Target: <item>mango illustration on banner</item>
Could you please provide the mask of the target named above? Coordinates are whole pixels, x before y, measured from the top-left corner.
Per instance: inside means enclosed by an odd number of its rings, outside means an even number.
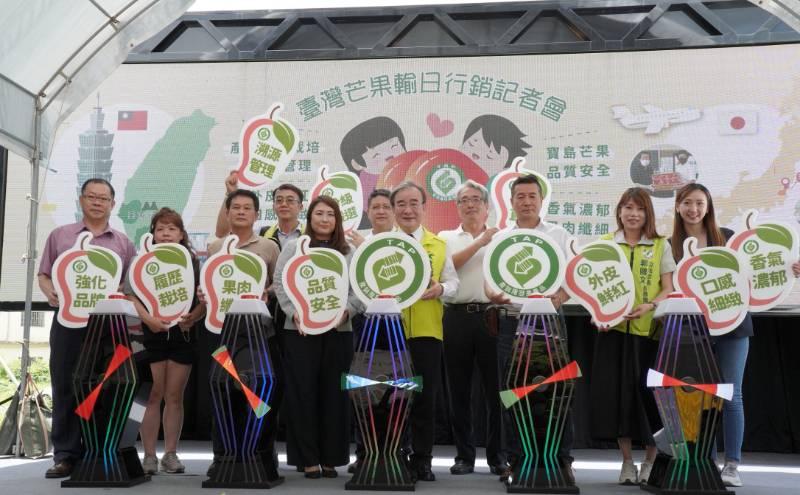
[[[503,231],[495,235],[488,247],[483,262],[483,272],[486,282],[491,290],[496,293],[502,293],[515,303],[523,303],[529,296],[538,294],[547,295],[555,293],[562,285],[565,269],[564,257],[559,246],[548,236],[532,229],[515,229]]]
[[[297,310],[297,319],[301,330],[306,334],[316,335],[329,331],[339,323],[347,307],[349,284],[346,258],[338,251],[327,248],[309,248],[310,237],[304,235],[298,239],[294,256],[289,259],[283,272],[281,281],[293,305]]]
[[[189,312],[194,295],[194,274],[190,253],[183,245],[176,243],[166,243],[153,245],[153,235],[149,233],[142,237],[139,254],[132,260],[130,272],[130,281],[135,294],[144,304],[149,314],[161,321],[168,321],[170,326],[176,324],[184,314]]]
[[[415,239],[402,232],[385,232],[371,237],[359,246],[352,257],[349,270],[350,285],[358,298],[366,304],[382,295],[393,296],[401,309],[408,307],[418,300],[425,291],[430,280],[431,272],[430,259],[421,244]]]
[[[122,264],[120,257],[109,249],[98,246],[88,246],[93,236],[90,232],[81,232],[72,248],[65,251],[56,259],[52,269],[54,287],[59,298],[58,321],[64,326],[70,328],[78,328],[86,326],[91,312],[99,300],[106,299],[108,295],[118,290],[121,278]]]
[[[574,256],[567,262],[565,290],[589,312],[592,319],[597,325],[612,327],[623,321],[625,315],[632,310],[634,302],[634,281],[632,271],[621,249],[616,243],[605,240],[596,241],[588,244],[576,251],[576,240],[573,236],[567,243]]]
[[[241,132],[240,141],[241,157],[238,172],[238,179],[243,188],[256,189],[267,187],[279,173],[285,171],[297,148],[297,131],[289,122],[277,119],[277,115],[283,106],[281,103],[274,103],[267,114],[255,117],[246,123]]]
[[[422,223],[433,232],[455,228],[459,225],[456,198],[459,187],[469,178],[481,184],[487,184],[488,174],[468,156],[456,149],[444,148],[430,151],[411,150],[396,157],[387,163],[378,181],[378,187],[392,189],[404,181],[413,181],[426,189],[428,197]]]
[[[311,200],[321,195],[331,197],[337,201],[340,207],[345,232],[350,232],[360,224],[363,213],[363,199],[362,186],[358,176],[351,171],[343,171],[330,174],[328,165],[321,165],[318,171],[317,181],[311,192]]]
[[[511,206],[511,184],[519,177],[525,175],[531,175],[535,176],[542,188],[542,206],[539,215],[542,219],[547,212],[551,197],[552,188],[550,182],[542,175],[532,170],[524,168],[526,161],[522,156],[514,159],[510,167],[494,176],[489,186],[491,205],[497,216],[495,222],[496,227],[503,229],[516,222],[516,217]]]
[[[791,267],[797,256],[799,244],[797,231],[790,225],[782,222],[773,222],[755,225],[758,213],[756,210],[749,210],[745,215],[745,230],[739,232],[730,239],[727,245],[736,252],[743,261],[750,277],[750,290],[749,309],[755,312],[766,311],[781,303],[791,292],[795,282]]]
[[[220,251],[209,257],[202,267],[200,274],[200,286],[206,298],[207,307],[205,322],[207,329],[213,333],[219,334],[223,328],[224,317],[234,300],[244,294],[255,294],[260,296],[263,292],[267,282],[267,267],[262,258],[245,251],[235,248],[239,241],[238,235],[230,235],[224,239]]]
[[[708,247],[696,251],[697,241],[693,236],[684,241],[684,257],[678,265],[675,276],[677,288],[687,296],[695,299],[705,317],[711,336],[723,335],[733,330],[742,322],[746,315],[750,291],[745,267],[733,249],[726,247]]]

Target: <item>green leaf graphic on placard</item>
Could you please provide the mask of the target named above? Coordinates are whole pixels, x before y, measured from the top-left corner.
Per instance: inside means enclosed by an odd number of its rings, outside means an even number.
[[[334,187],[353,190],[357,190],[357,182],[352,176],[348,175],[335,175],[330,178],[331,183]]]
[[[309,256],[311,260],[317,267],[335,272],[340,275],[342,275],[344,269],[340,259],[334,255],[325,251],[312,251]]]
[[[113,256],[103,251],[91,249],[87,253],[90,262],[95,266],[109,273],[113,277],[116,275],[118,267],[116,261]]]
[[[541,270],[541,263],[533,257],[533,249],[529,246],[524,246],[517,253],[510,257],[506,264],[506,267],[517,282],[522,286],[535,277]]]
[[[255,280],[260,281],[262,274],[262,267],[252,254],[240,251],[234,256],[234,263],[236,268],[254,278]]]
[[[732,270],[738,272],[739,270],[739,263],[735,256],[725,251],[712,249],[700,253],[700,258],[702,262],[712,267]]]
[[[284,147],[287,153],[290,153],[295,143],[295,137],[290,127],[282,121],[276,120],[273,126],[273,131],[277,139]]]
[[[618,251],[606,244],[601,244],[597,245],[594,245],[584,248],[581,254],[587,259],[594,262],[611,261],[620,261]]]
[[[404,269],[401,265],[401,261],[405,255],[402,251],[396,251],[396,253],[377,260],[372,267],[373,274],[377,283],[379,290],[384,290],[399,284],[404,280],[406,273]]]
[[[785,227],[775,224],[762,224],[755,228],[757,237],[758,237],[764,241],[785,247],[791,251],[792,247],[792,235]]]
[[[183,252],[178,248],[170,246],[164,246],[155,248],[154,257],[163,263],[174,264],[187,268],[187,263],[186,258]]]

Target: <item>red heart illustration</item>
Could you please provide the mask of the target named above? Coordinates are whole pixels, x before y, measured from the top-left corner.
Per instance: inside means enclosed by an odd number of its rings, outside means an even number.
[[[441,120],[439,116],[435,113],[430,113],[426,118],[426,122],[434,137],[443,137],[452,133],[454,129],[454,123],[450,120]]]

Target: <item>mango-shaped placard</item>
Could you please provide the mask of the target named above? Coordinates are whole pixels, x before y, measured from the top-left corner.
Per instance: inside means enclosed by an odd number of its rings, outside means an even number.
[[[696,250],[697,240],[692,236],[684,241],[684,257],[678,265],[674,276],[676,286],[683,294],[696,300],[706,320],[711,336],[723,335],[735,329],[744,319],[748,310],[749,286],[746,267],[733,249],[726,247],[708,247]]]
[[[358,227],[361,221],[364,209],[362,187],[359,177],[351,171],[344,171],[329,173],[328,165],[322,165],[318,170],[317,181],[311,192],[311,200],[321,195],[331,197],[337,201],[340,207],[343,225],[345,232],[349,232]]]
[[[727,245],[738,253],[744,264],[750,280],[750,289],[749,310],[755,312],[766,311],[781,303],[791,292],[795,281],[791,266],[798,258],[798,234],[794,227],[784,222],[755,223],[758,214],[756,210],[749,210],[745,215],[745,229],[730,238]]]
[[[153,234],[147,233],[141,239],[139,254],[133,259],[129,273],[129,279],[134,292],[144,305],[150,315],[159,320],[168,322],[169,326],[177,324],[181,317],[190,311],[194,293],[194,274],[190,252],[180,243],[169,243],[153,244]]]
[[[268,277],[266,264],[261,257],[235,247],[239,241],[238,235],[230,235],[224,239],[221,250],[209,257],[203,265],[200,274],[200,286],[205,295],[207,305],[205,322],[207,330],[217,334],[221,333],[225,315],[228,311],[233,301],[243,294],[255,294],[259,296],[263,293]]]
[[[276,118],[283,105],[279,103],[274,103],[266,115],[256,116],[247,122],[242,129],[240,136],[240,163],[238,169],[238,180],[241,187],[249,189],[259,189],[269,187],[279,173],[285,171],[297,148],[298,131],[289,122]]]
[[[297,320],[300,330],[307,334],[316,335],[329,331],[339,324],[346,309],[349,290],[348,272],[346,259],[339,251],[329,248],[309,247],[310,237],[304,235],[297,240],[295,254],[288,260],[282,273],[282,284],[290,300],[297,311]]]
[[[565,290],[589,312],[592,319],[598,326],[612,327],[623,321],[625,315],[633,309],[635,292],[633,275],[629,264],[621,248],[614,242],[606,240],[595,241],[575,250],[576,238],[571,238],[568,244],[574,255],[567,264]]]
[[[93,236],[90,232],[81,232],[72,248],[65,251],[55,260],[52,271],[52,279],[59,301],[57,317],[59,323],[68,328],[80,328],[86,326],[91,312],[99,300],[106,299],[110,294],[118,291],[121,278],[123,265],[119,256],[113,250],[89,244]]]

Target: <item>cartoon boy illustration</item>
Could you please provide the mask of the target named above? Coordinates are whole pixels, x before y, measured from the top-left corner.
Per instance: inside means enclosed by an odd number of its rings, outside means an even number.
[[[406,152],[404,135],[399,125],[389,117],[381,116],[369,119],[352,128],[343,138],[340,145],[341,156],[348,169],[358,175],[360,179],[364,196],[364,205],[368,204],[369,194],[374,190],[386,164],[392,159]],[[370,223],[364,215],[359,229],[370,228]]]
[[[485,114],[477,117],[468,124],[460,151],[469,157],[477,164],[491,177],[511,165],[513,159],[528,154],[523,150],[532,147],[521,138],[526,136],[513,122],[501,116],[489,114]]]

